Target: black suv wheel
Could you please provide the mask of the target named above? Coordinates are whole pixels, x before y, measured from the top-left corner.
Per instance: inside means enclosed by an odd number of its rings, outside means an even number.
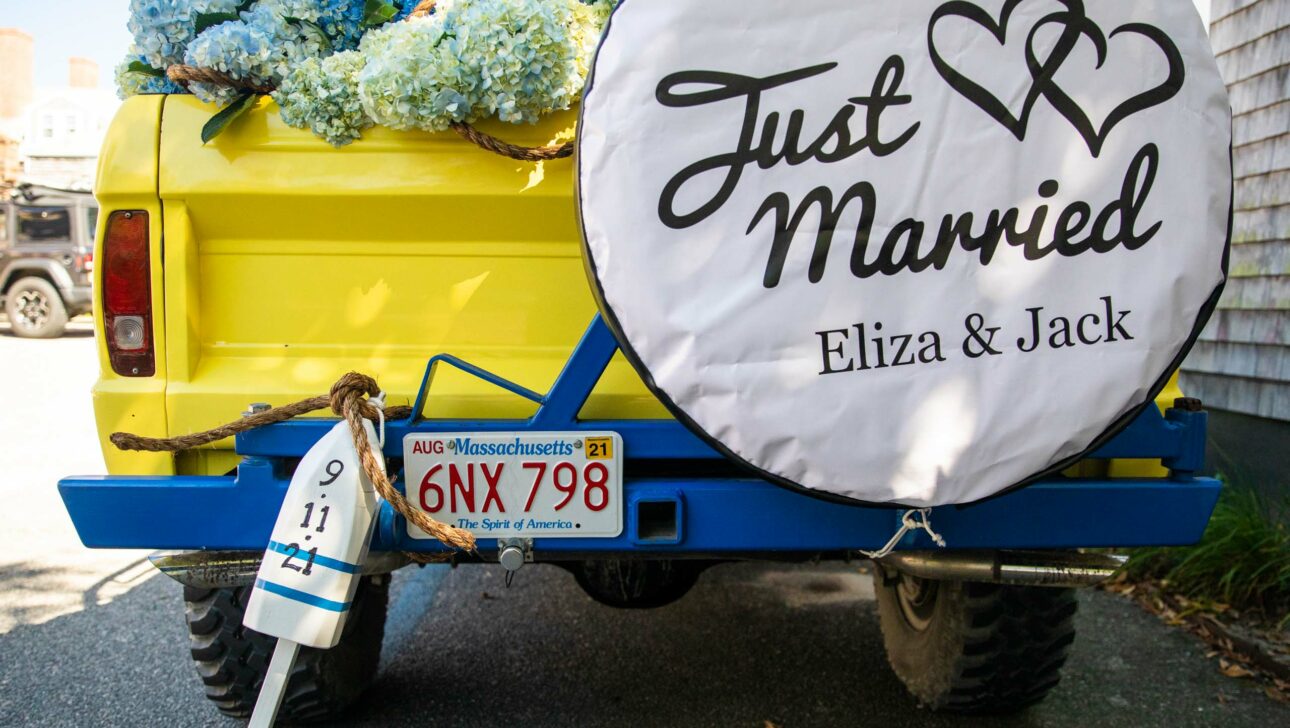
[[[359,586],[339,644],[330,650],[302,647],[296,659],[278,715],[281,722],[294,723],[332,719],[356,701],[373,680],[377,672],[386,615],[389,575],[364,577]],[[242,620],[252,588],[206,589],[184,587],[191,652],[208,697],[224,715],[243,719],[251,716],[277,639],[243,627]]]
[[[55,338],[63,334],[68,318],[66,309],[59,293],[50,283],[41,278],[27,277],[16,281],[9,289],[6,295],[6,314],[15,335],[26,338]]]
[[[1059,682],[1060,672],[1075,634],[1073,619],[1078,608],[1073,588],[1022,587],[921,579],[905,575],[883,576],[883,568],[876,568],[875,585],[884,641],[892,668],[911,693],[922,703],[938,711],[973,714],[1014,712],[1042,700]]]

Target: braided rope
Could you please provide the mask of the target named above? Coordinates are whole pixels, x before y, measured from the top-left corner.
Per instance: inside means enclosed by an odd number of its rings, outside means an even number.
[[[413,525],[449,547],[471,551],[475,550],[475,536],[469,532],[443,523],[411,505],[401,492],[395,489],[374,453],[364,425],[364,419],[376,420],[379,415],[377,408],[364,397],[375,397],[381,392],[375,380],[364,374],[350,372],[341,377],[333,386],[329,394],[248,415],[236,421],[202,432],[167,438],[149,438],[122,432],[113,433],[109,439],[118,449],[154,452],[178,452],[214,442],[264,425],[282,422],[305,413],[330,407],[332,411],[348,423],[359,460],[364,472],[382,497],[401,515]],[[410,407],[389,407],[384,414],[391,419],[404,419],[413,415]],[[408,554],[414,559],[421,560],[418,554]]]
[[[574,146],[573,142],[537,147],[525,147],[511,144],[479,130],[467,123],[454,123],[450,127],[465,139],[490,152],[521,161],[543,161],[568,157],[572,155]]]
[[[271,85],[258,84],[248,80],[236,78],[216,69],[178,64],[167,67],[166,74],[169,79],[186,87],[191,83],[197,82],[226,87],[262,94],[272,93],[275,89]]]
[[[465,139],[485,150],[516,160],[534,162],[565,158],[573,155],[573,142],[535,147],[528,147],[512,144],[484,132],[466,123],[458,122],[452,124],[452,129]],[[187,87],[192,82],[207,83],[260,94],[272,93],[275,89],[271,86],[259,84],[243,79],[238,79],[215,69],[178,64],[168,67],[166,73],[168,78]],[[427,0],[423,5],[433,6],[433,0]]]

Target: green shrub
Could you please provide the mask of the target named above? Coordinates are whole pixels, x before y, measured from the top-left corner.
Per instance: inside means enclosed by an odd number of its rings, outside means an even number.
[[[1271,505],[1253,488],[1239,484],[1230,484],[1225,487],[1202,539],[1197,545],[1185,547],[1156,547],[1133,550],[1127,567],[1130,578],[1163,578],[1171,590],[1192,598],[1223,602],[1239,609],[1258,609],[1269,618],[1284,621],[1290,608],[1290,533],[1285,524],[1290,497]]]

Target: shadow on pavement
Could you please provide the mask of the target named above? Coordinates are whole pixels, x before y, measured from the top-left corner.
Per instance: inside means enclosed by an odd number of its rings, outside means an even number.
[[[137,562],[102,578],[80,595],[80,609],[39,624],[21,624],[0,637],[0,725],[65,726],[108,725],[179,725],[224,724],[206,707],[199,680],[188,661],[182,603],[178,586],[160,575],[139,581],[113,598],[103,592],[111,590],[117,577],[136,567]],[[37,589],[41,583],[65,579],[67,571],[23,564],[0,567],[0,594],[6,602],[18,591]]]
[[[966,719],[930,714],[918,708],[887,667],[868,577],[845,565],[805,566],[730,564],[709,571],[690,595],[673,605],[654,611],[619,611],[600,606],[583,595],[568,575],[553,566],[526,567],[507,591],[496,567],[462,568],[443,579],[430,611],[398,646],[393,644],[380,680],[353,718],[365,725],[397,724],[417,717],[432,725],[725,726],[909,726],[938,725],[1039,726],[1265,725],[1290,719],[1290,710],[1266,698],[1253,686],[1222,677],[1197,643],[1113,595],[1085,592],[1079,622],[1080,634],[1063,683],[1046,702],[1014,717]]]
[[[525,567],[507,591],[497,567],[404,569],[395,577],[382,671],[373,689],[341,725],[546,726],[794,726],[1174,726],[1286,724],[1290,711],[1261,695],[1253,684],[1223,678],[1195,642],[1113,595],[1089,592],[1081,599],[1080,634],[1063,683],[1044,704],[1012,718],[964,719],[932,715],[916,707],[886,666],[868,577],[845,565],[813,567],[744,564],[715,567],[683,601],[655,611],[618,611],[585,598],[568,574],[553,566]],[[82,594],[82,609],[40,624],[21,624],[0,638],[0,725],[237,726],[208,706],[188,655],[180,587],[162,576],[147,578],[103,605],[100,593],[120,576],[113,573]],[[0,595],[60,577],[55,570],[17,564],[0,568]]]

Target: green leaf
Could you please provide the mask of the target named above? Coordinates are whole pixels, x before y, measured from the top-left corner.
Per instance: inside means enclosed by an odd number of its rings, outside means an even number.
[[[392,19],[399,12],[399,8],[386,0],[366,0],[365,5],[365,15],[363,23],[364,27],[371,27],[380,25],[385,23]]]
[[[240,13],[249,11],[252,6],[254,5],[257,0],[245,0],[236,8],[235,12],[240,14]]]
[[[200,34],[205,30],[213,26],[226,22],[239,20],[240,16],[236,13],[225,13],[199,13],[196,17],[194,29],[196,34]]]
[[[317,23],[299,18],[286,16],[282,17],[286,23],[296,25],[302,32],[309,31],[315,33],[326,51],[330,52],[332,48],[331,40],[322,28]]]
[[[127,68],[127,72],[132,73],[139,73],[160,78],[165,76],[164,71],[151,66],[141,61],[136,60],[128,64]]]
[[[201,136],[203,145],[227,129],[231,123],[247,111],[255,104],[256,94],[252,93],[244,93],[223,109],[211,117],[202,129]]]

